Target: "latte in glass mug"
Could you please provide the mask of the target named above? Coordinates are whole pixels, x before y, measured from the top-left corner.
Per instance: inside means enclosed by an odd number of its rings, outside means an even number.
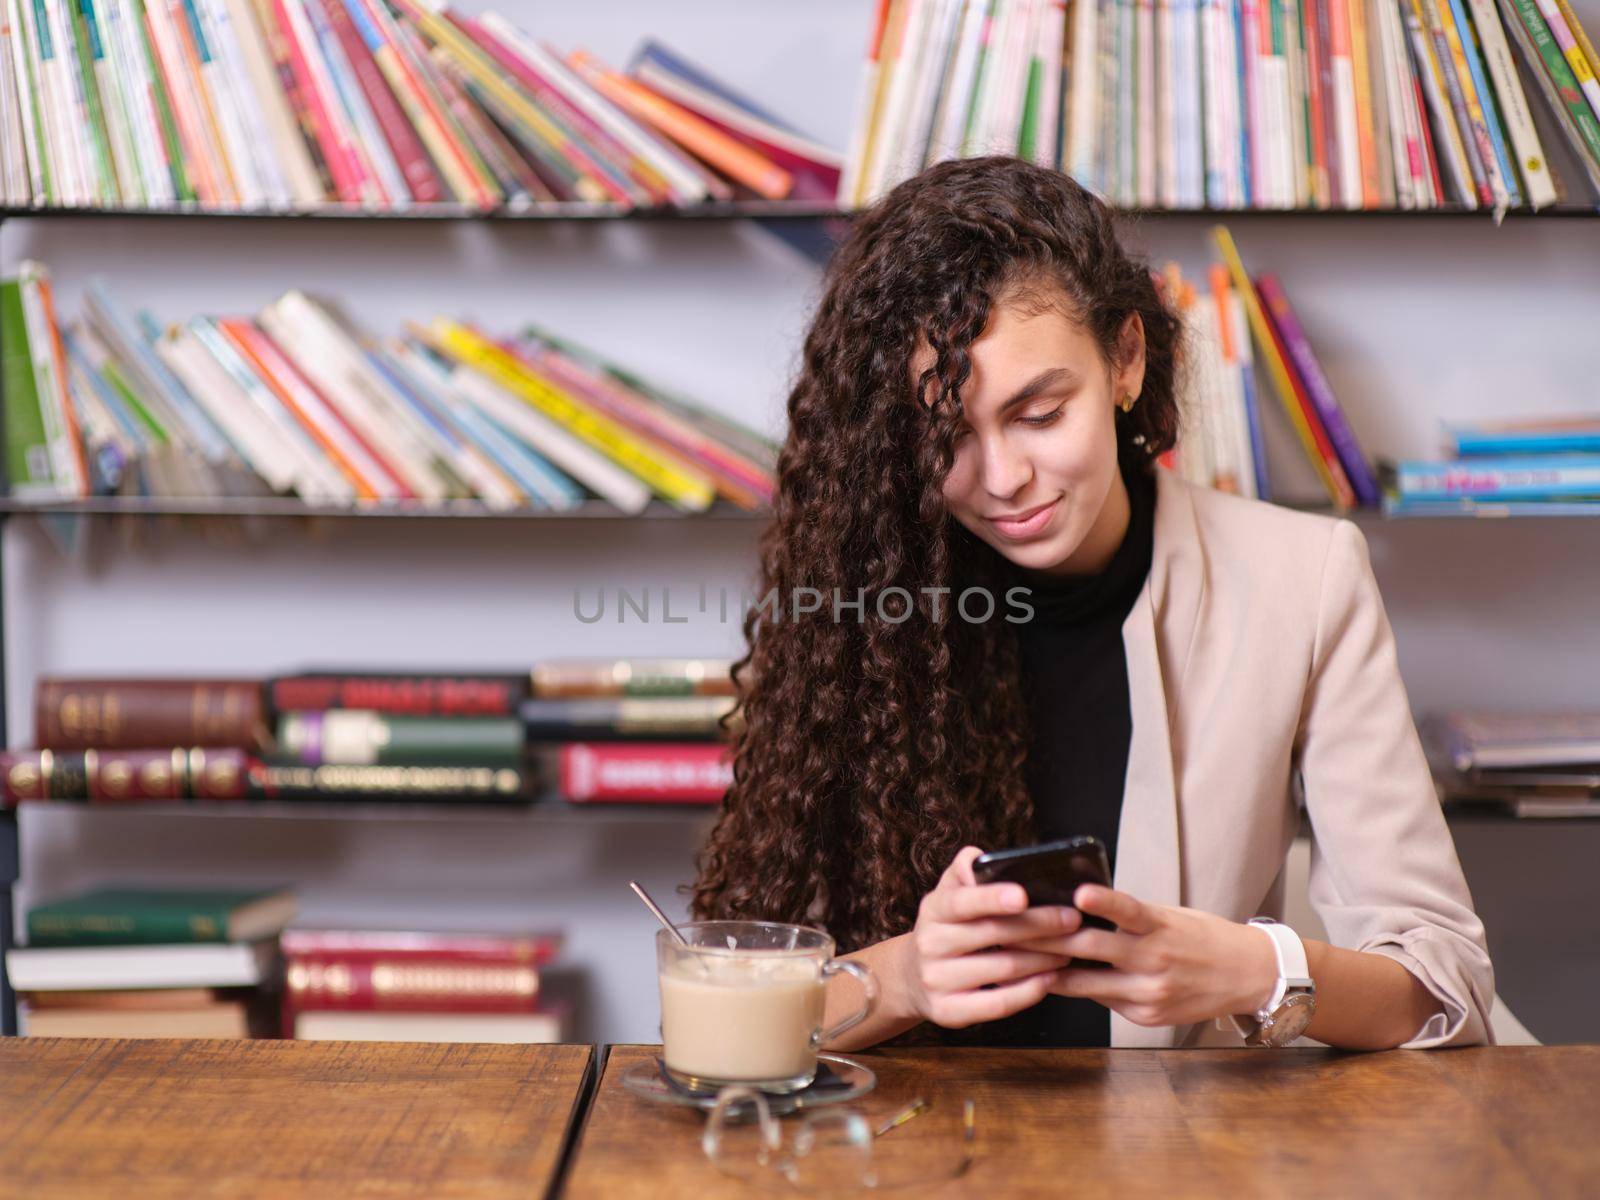
[[[688,1086],[708,1089],[737,1083],[777,1092],[798,1090],[813,1082],[819,1046],[858,1023],[870,1012],[877,991],[870,972],[857,963],[834,960],[834,941],[823,931],[801,926],[759,922],[701,922],[678,926],[688,945],[680,945],[666,929],[657,933],[663,1059],[669,1075]],[[826,980],[839,973],[851,974],[865,991],[861,1009],[829,1030],[823,1029]]]

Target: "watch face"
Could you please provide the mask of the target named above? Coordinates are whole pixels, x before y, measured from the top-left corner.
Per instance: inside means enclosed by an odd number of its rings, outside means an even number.
[[[1272,1045],[1283,1046],[1298,1038],[1309,1024],[1314,1014],[1315,1004],[1314,994],[1300,993],[1288,996],[1270,1019],[1270,1029],[1266,1031]]]

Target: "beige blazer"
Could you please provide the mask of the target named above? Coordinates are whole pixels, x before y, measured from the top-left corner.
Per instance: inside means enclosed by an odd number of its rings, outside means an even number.
[[[1348,520],[1300,512],[1191,485],[1160,469],[1150,574],[1123,627],[1133,725],[1113,885],[1147,901],[1198,908],[1241,922],[1258,915],[1283,918],[1283,865],[1300,820],[1290,781],[1300,771],[1313,837],[1308,896],[1334,945],[1391,956],[1413,973],[1444,1005],[1405,1045],[1416,1048],[1488,1041],[1494,984],[1484,936],[1434,791],[1399,671],[1392,635],[1360,530]],[[1111,1013],[1112,1046],[1240,1045],[1239,1037],[1212,1024],[1145,1028]]]

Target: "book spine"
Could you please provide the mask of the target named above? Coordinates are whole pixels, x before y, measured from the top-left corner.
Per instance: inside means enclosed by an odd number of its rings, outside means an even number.
[[[1581,83],[1555,34],[1544,17],[1544,7],[1534,0],[1505,0],[1514,7],[1549,74],[1550,79],[1582,137],[1582,142],[1591,155],[1600,159],[1600,125],[1595,124],[1595,112],[1584,100]]]
[[[196,680],[141,680],[107,681],[46,678],[39,680],[35,694],[35,741],[39,747],[56,751],[181,745],[258,747],[265,737],[261,685],[256,681]]]
[[[770,200],[788,198],[794,185],[794,176],[765,157],[635,80],[602,68],[597,61],[579,52],[569,56],[568,62],[590,85],[636,119],[661,132],[731,178]]]
[[[288,958],[346,961],[422,961],[536,967],[553,960],[561,947],[560,934],[474,934],[443,932],[288,928],[279,936],[282,953]]]
[[[423,203],[438,203],[447,198],[441,179],[397,98],[389,89],[382,71],[375,60],[351,10],[344,0],[329,0],[326,9],[328,21],[349,62],[357,82],[369,105],[412,200]]]
[[[529,109],[539,117],[547,138],[582,176],[593,181],[615,202],[625,205],[658,203],[667,197],[660,178],[650,169],[644,175],[636,174],[637,165],[556,89],[472,19],[446,8],[442,13],[453,37],[452,53],[463,65],[474,64],[473,74],[487,87],[491,86],[482,73],[492,73],[498,85],[509,87],[508,98],[532,102]]]
[[[49,449],[53,476],[68,495],[81,497],[89,493],[87,465],[66,398],[66,385],[55,352],[55,338],[44,297],[47,280],[46,267],[32,260],[25,260],[18,268],[19,295],[26,337],[24,342],[31,359],[31,373],[36,386],[42,423]]]
[[[20,283],[16,279],[0,283],[0,378],[4,396],[5,488],[8,494],[20,496],[52,496],[58,493],[48,436],[32,365]]]
[[[149,107],[149,119],[154,122],[156,159],[151,168],[166,176],[151,194],[171,203],[188,206],[200,198],[193,172],[184,161],[184,137],[180,127],[176,100],[164,75],[151,17],[143,0],[127,0],[125,34],[131,59],[141,85],[141,93]]]
[[[33,22],[34,12],[31,0],[5,0],[11,34],[9,47],[13,61],[13,85],[22,110],[20,121],[23,138],[23,149],[28,170],[29,198],[35,204],[49,203],[53,192],[50,166],[47,155],[49,115],[41,73],[35,72],[36,36]]]
[[[1450,49],[1437,0],[1420,0],[1424,26],[1430,40],[1443,92],[1448,100],[1448,113],[1452,116],[1451,135],[1461,146],[1465,163],[1470,174],[1472,188],[1478,204],[1493,204],[1493,196],[1478,143],[1473,134],[1465,97]]]
[[[733,697],[682,697],[670,698],[530,699],[518,708],[529,741],[629,740],[668,740],[691,737],[718,738],[721,718],[732,711],[735,702]]]
[[[607,415],[655,439],[710,475],[720,490],[748,507],[772,501],[775,483],[768,472],[717,443],[688,424],[611,379],[587,372],[556,350],[525,337],[513,343],[518,355],[529,365]]]
[[[343,130],[333,117],[331,83],[321,73],[308,21],[296,0],[269,0],[297,85],[295,93],[300,101],[327,170],[337,199],[348,204],[359,204],[363,198],[364,176]]]
[[[140,100],[144,93],[136,65],[131,61],[124,31],[125,20],[119,0],[85,0],[87,17],[103,45],[104,68],[99,85],[113,124],[112,143],[118,159],[117,168],[123,191],[122,202],[140,207],[150,207],[166,201],[159,191],[159,176],[152,168],[157,154],[150,108]]]
[[[440,104],[420,79],[398,45],[387,35],[386,13],[376,13],[366,0],[342,0],[369,54],[404,112],[405,117],[418,140],[448,195],[443,197],[465,203],[482,204],[483,197],[471,163],[440,116]]]
[[[1489,142],[1484,151],[1498,203],[1516,206],[1522,203],[1521,188],[1507,148],[1506,138],[1502,131],[1503,123],[1486,73],[1482,54],[1462,0],[1448,0],[1454,27],[1467,68],[1477,106],[1474,134]]]
[[[1330,0],[1330,53],[1335,102],[1335,126],[1338,149],[1338,174],[1340,185],[1340,207],[1361,208],[1363,203],[1362,173],[1350,11],[1350,4],[1360,0]]]
[[[1545,28],[1541,34],[1542,21],[1535,6],[1529,4],[1526,8],[1515,0],[1499,0],[1506,24],[1557,121],[1596,192],[1600,192],[1600,128],[1576,91],[1576,81]],[[1546,69],[1539,69],[1541,60]]]
[[[106,60],[91,6],[86,0],[69,0],[66,11],[72,30],[84,98],[90,125],[90,143],[94,153],[94,162],[100,202],[109,205],[120,204],[122,197],[112,139],[121,125],[116,119],[115,96],[108,92],[104,98],[101,94],[102,81],[106,82]]]
[[[567,800],[577,802],[638,802],[718,804],[733,781],[731,761],[725,746],[694,744],[671,744],[640,746],[577,742],[559,748],[558,789]]]
[[[1449,76],[1454,78],[1460,91],[1462,108],[1459,113],[1462,135],[1482,165],[1484,180],[1479,189],[1481,202],[1487,205],[1505,205],[1509,195],[1502,177],[1469,60],[1466,42],[1470,34],[1465,37],[1456,24],[1456,10],[1451,0],[1432,0],[1438,14],[1439,28],[1445,45],[1441,53],[1448,58]]]
[[[229,747],[177,747],[172,749],[52,751],[48,750],[0,751],[1,801],[8,807],[24,801],[60,800],[110,804],[194,800],[218,801],[244,799],[245,752]]]
[[[1517,166],[1527,193],[1527,202],[1536,210],[1556,201],[1556,194],[1546,157],[1494,0],[1468,0],[1483,56],[1494,85]]]
[[[525,769],[510,767],[339,765],[308,766],[278,762],[252,761],[247,766],[247,786],[250,798],[292,801],[443,800],[454,802],[526,802],[532,798],[533,773]]]
[[[436,718],[390,717],[368,711],[336,710],[280,713],[278,728],[281,751],[308,765],[336,764],[357,765],[445,765],[516,766],[522,761],[523,740],[521,724],[512,718]]]
[[[1424,119],[1422,126],[1435,150],[1435,161],[1442,154],[1459,203],[1472,210],[1478,207],[1479,197],[1472,175],[1465,143],[1457,125],[1441,64],[1427,26],[1427,20],[1421,0],[1408,0],[1406,22],[1420,88],[1426,94],[1426,109],[1433,114],[1434,123],[1444,145],[1433,141],[1429,122]]]
[[[653,490],[681,508],[697,511],[709,506],[715,494],[710,480],[700,471],[556,387],[532,371],[514,355],[464,325],[439,318],[429,328],[447,352],[509,390],[581,440],[639,478]]]
[[[673,201],[674,189],[667,176],[651,159],[620,139],[580,99],[594,93],[568,76],[560,78],[549,70],[549,64],[535,60],[498,31],[504,27],[501,22],[451,15],[451,19],[491,57],[514,76],[585,147],[596,167],[608,173],[631,202],[661,205]]]
[[[1581,52],[1590,73],[1600,77],[1600,53],[1590,39],[1568,0],[1554,0],[1555,6],[1567,24]]]
[[[1518,433],[1470,430],[1457,428],[1452,433],[1455,454],[1460,457],[1515,456],[1543,453],[1549,454],[1600,453],[1600,430],[1564,433],[1559,431]]]
[[[1545,456],[1465,459],[1448,462],[1403,462],[1397,465],[1397,489],[1403,499],[1444,499],[1462,497],[1513,499],[1536,499],[1552,496],[1579,496],[1600,494],[1600,455]]]
[[[36,910],[29,913],[27,921],[28,945],[38,947],[225,943],[230,913],[225,906],[206,911],[181,911],[156,908],[137,910],[93,912],[58,912]]]
[[[1354,433],[1326,378],[1282,287],[1274,275],[1264,273],[1255,280],[1262,302],[1281,338],[1311,401],[1328,434],[1329,440],[1361,505],[1376,506],[1381,498],[1379,486]]]
[[[369,710],[385,714],[424,717],[504,717],[516,715],[517,705],[529,695],[529,678],[524,675],[378,675],[323,673],[308,673],[269,679],[266,688],[268,705],[274,713],[302,710],[343,709]]]
[[[735,693],[728,660],[692,659],[675,661],[619,659],[605,662],[549,662],[536,664],[532,673],[532,691],[534,696],[545,699],[595,697],[730,696]]]
[[[1570,66],[1573,75],[1587,100],[1593,116],[1600,118],[1600,84],[1562,11],[1555,0],[1536,0],[1538,9],[1561,53]]]
[[[1320,427],[1312,423],[1311,413],[1303,402],[1276,336],[1230,234],[1223,225],[1213,228],[1213,238],[1243,304],[1252,330],[1264,356],[1280,403],[1299,437],[1308,458],[1335,504],[1346,508],[1354,506],[1356,498]]]
[[[207,82],[203,43],[199,42],[198,25],[193,21],[187,0],[171,0],[166,6],[174,62],[184,76],[191,103],[191,112],[198,145],[207,158],[212,180],[217,190],[216,204],[226,207],[241,207],[244,202],[235,168],[231,161]]]
[[[287,959],[285,1006],[298,1011],[536,1012],[539,996],[539,971],[529,964],[465,962],[449,959],[427,960],[409,956],[394,958],[295,956]]]

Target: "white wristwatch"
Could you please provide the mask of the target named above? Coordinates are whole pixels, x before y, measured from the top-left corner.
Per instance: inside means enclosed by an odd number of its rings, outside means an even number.
[[[1303,944],[1293,929],[1270,918],[1256,917],[1247,922],[1270,937],[1274,946],[1278,967],[1278,978],[1272,994],[1267,1003],[1253,1015],[1234,1015],[1229,1019],[1248,1045],[1271,1047],[1285,1046],[1299,1037],[1311,1020],[1315,1010],[1315,983],[1310,977]]]

